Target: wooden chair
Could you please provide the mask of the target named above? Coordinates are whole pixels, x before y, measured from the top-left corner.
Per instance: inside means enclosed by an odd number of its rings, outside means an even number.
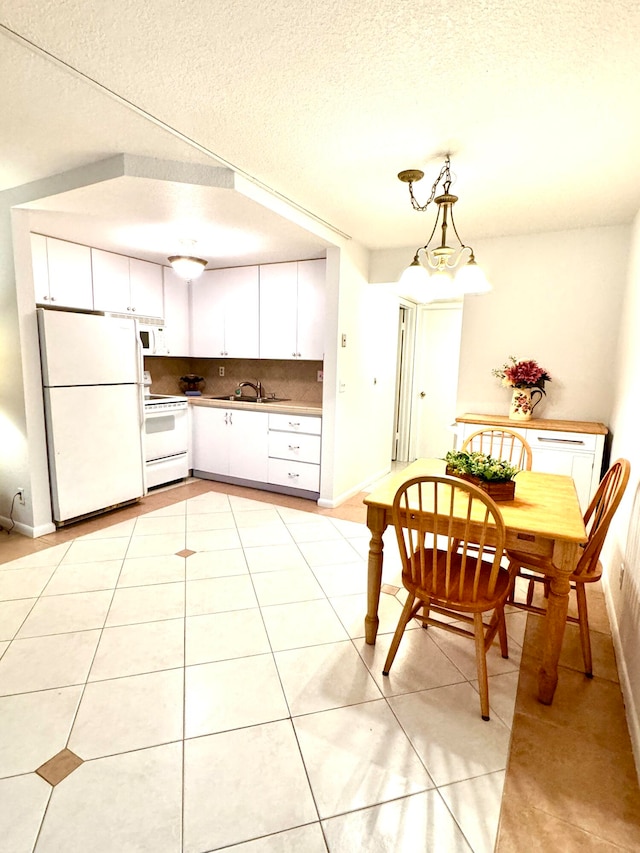
[[[592,678],[592,659],[585,585],[599,580],[603,574],[599,557],[611,521],[620,503],[630,477],[630,463],[625,459],[620,459],[613,463],[601,481],[597,491],[585,513],[584,520],[588,535],[588,541],[583,548],[571,577],[571,589],[576,591],[578,617],[567,615],[567,621],[579,624],[584,667],[586,676]],[[546,608],[532,604],[534,583],[544,584],[545,599],[548,597],[550,579],[554,574],[554,568],[549,558],[533,558],[533,556],[508,550],[509,570],[514,572],[514,578],[521,577],[528,581],[526,599],[523,603],[516,599],[515,581],[508,602],[516,607],[542,615],[546,615]]]
[[[466,438],[461,449],[467,452],[478,451],[497,459],[504,459],[522,470],[531,470],[532,462],[532,450],[526,439],[515,431],[507,428],[484,428],[473,433]]]
[[[392,513],[402,564],[402,581],[408,594],[383,670],[383,675],[388,675],[407,624],[422,610],[422,627],[434,626],[475,640],[482,719],[489,720],[489,704],[486,653],[498,633],[502,656],[508,658],[507,638],[503,607],[512,583],[509,572],[501,566],[505,537],[505,525],[499,508],[487,494],[471,483],[450,476],[425,476],[410,480],[401,486],[394,498]],[[432,612],[456,621],[446,622],[432,617]],[[490,559],[483,559],[488,545],[493,545]],[[483,614],[493,611],[491,618],[485,622]],[[460,621],[473,627],[462,627]],[[472,542],[473,551],[466,546]]]

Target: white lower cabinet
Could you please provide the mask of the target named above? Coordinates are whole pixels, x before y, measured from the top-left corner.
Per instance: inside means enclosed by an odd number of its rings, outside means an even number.
[[[465,415],[465,420],[462,424],[462,441],[478,429],[504,427],[514,430],[524,437],[532,449],[532,470],[567,475],[573,477],[582,511],[586,510],[600,482],[607,429],[601,424],[586,422],[576,422],[558,421],[556,426],[552,420],[533,420],[521,425],[517,422],[504,418],[491,418],[486,421],[465,422],[471,416]],[[537,428],[540,424],[545,428]]]
[[[219,475],[261,482],[267,481],[268,421],[267,413],[199,406],[194,406],[192,412],[192,465],[195,472]]]
[[[286,487],[319,493],[320,483],[321,416],[303,416],[279,414],[269,414],[269,434],[268,483]]]

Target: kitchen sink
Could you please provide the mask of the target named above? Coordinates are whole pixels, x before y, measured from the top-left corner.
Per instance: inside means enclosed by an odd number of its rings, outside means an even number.
[[[232,395],[215,396],[203,395],[205,399],[224,401],[230,401],[238,403],[254,403],[263,404],[285,402],[291,398],[266,397],[258,398],[251,396],[237,396],[232,394]]]

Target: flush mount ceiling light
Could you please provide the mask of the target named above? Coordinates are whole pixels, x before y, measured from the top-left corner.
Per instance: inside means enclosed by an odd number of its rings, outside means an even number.
[[[492,288],[475,260],[473,249],[462,242],[458,234],[453,217],[453,206],[459,199],[449,191],[451,184],[450,159],[448,154],[438,177],[432,187],[431,194],[424,206],[418,203],[413,192],[413,184],[425,177],[422,171],[413,169],[400,172],[398,178],[409,185],[410,200],[414,210],[425,211],[433,201],[437,204],[438,210],[433,229],[426,245],[417,249],[412,263],[404,272],[400,280],[400,287],[412,294],[417,294],[420,301],[429,302],[439,299],[454,299],[466,294],[486,293]],[[459,243],[459,247],[450,247],[447,243],[447,233],[449,222]],[[430,249],[430,244],[440,223],[441,233],[440,244]],[[436,195],[441,184],[443,193]]]
[[[198,278],[202,273],[207,265],[207,261],[193,256],[183,255],[177,255],[168,257],[168,260],[177,275],[187,281]]]

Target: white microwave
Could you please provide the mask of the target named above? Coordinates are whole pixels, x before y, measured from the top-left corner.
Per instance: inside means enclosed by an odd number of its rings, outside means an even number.
[[[138,333],[141,344],[143,355],[155,356],[168,355],[169,353],[164,326],[158,325],[151,325],[138,323]]]

